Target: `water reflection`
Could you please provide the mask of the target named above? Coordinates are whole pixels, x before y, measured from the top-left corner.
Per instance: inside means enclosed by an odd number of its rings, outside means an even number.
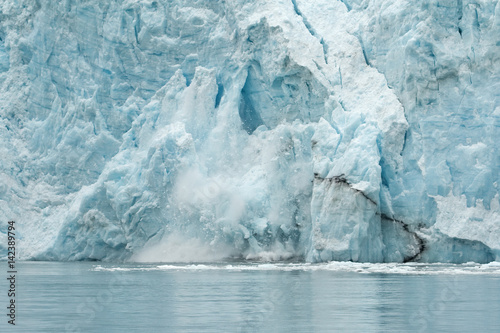
[[[450,332],[464,331],[500,332],[500,275],[412,275],[301,270],[228,270],[224,269],[186,270],[95,270],[96,263],[50,263],[35,262],[19,264],[17,330],[24,332],[107,332],[111,331],[138,332],[411,332]],[[124,265],[128,267],[148,269],[148,265]],[[7,327],[6,320],[0,323],[2,330]]]

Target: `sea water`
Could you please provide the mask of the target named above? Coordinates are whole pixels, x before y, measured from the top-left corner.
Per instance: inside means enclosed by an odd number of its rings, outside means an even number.
[[[16,326],[8,325],[6,316],[0,321],[1,332],[500,332],[500,264],[479,265],[470,263],[462,265],[328,263],[324,264],[223,262],[219,263],[167,264],[117,264],[94,262],[22,262],[18,264],[16,303]],[[6,283],[2,281],[2,295],[6,290]],[[1,298],[7,306],[6,294]]]

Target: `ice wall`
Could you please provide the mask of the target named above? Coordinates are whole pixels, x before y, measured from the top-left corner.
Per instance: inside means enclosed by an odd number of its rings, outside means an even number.
[[[414,225],[423,224],[427,227],[429,249],[438,248],[444,244],[443,237],[450,237],[457,248],[446,252],[450,261],[464,260],[463,242],[474,241],[474,248],[489,247],[491,256],[498,256],[499,197],[500,139],[500,8],[497,1],[422,1],[418,3],[407,1],[388,2],[378,1],[346,1],[357,22],[351,31],[361,40],[368,64],[375,67],[385,76],[404,106],[409,125],[403,152],[404,166],[399,179],[388,178],[394,214]],[[439,257],[428,250],[423,256],[424,261]],[[462,233],[452,232],[459,229]],[[378,15],[370,16],[375,11]],[[391,25],[395,28],[386,30]]]
[[[21,255],[24,259],[196,261],[234,257],[271,260],[298,258],[308,261],[348,260],[357,261],[436,261],[455,262],[500,260],[498,173],[500,166],[499,143],[499,78],[500,18],[495,1],[301,1],[110,1],[24,1],[0,3],[0,130],[2,157],[0,164],[0,235],[4,235],[6,220],[17,220]]]

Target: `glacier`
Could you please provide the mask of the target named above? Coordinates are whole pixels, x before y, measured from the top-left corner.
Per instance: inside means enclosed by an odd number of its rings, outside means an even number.
[[[383,262],[446,262],[455,263],[500,261],[500,4],[494,0],[320,0],[186,1],[168,0],[81,1],[14,0],[0,2],[0,258],[7,256],[7,221],[16,220],[19,257],[28,260],[71,260],[204,261],[224,259]]]

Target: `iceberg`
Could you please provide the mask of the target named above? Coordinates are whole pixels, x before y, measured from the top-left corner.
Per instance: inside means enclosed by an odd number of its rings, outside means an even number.
[[[444,262],[455,263],[500,261],[500,40],[500,8],[495,1],[478,0],[419,1],[305,0],[207,1],[126,0],[122,2],[21,0],[0,3],[0,257],[6,258],[6,221],[16,220],[19,257],[30,260],[124,260],[165,262],[218,260],[222,259],[381,262]]]

